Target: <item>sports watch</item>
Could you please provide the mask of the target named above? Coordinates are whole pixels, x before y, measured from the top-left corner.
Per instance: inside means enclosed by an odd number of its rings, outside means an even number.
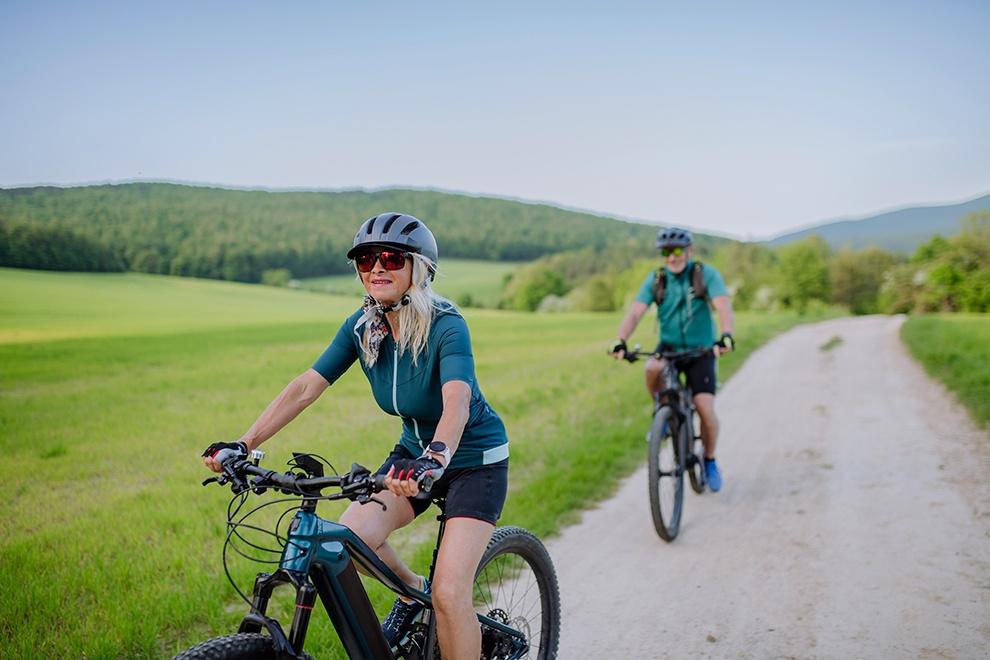
[[[423,455],[424,457],[428,453],[443,455],[444,461],[444,467],[449,466],[451,459],[451,451],[443,441],[432,441],[426,448]]]

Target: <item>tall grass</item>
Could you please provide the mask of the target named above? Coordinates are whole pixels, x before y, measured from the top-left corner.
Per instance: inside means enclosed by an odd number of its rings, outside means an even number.
[[[197,456],[209,442],[238,436],[288,380],[311,365],[357,300],[253,286],[133,275],[96,276],[0,271],[0,446],[5,494],[0,505],[0,657],[160,658],[210,636],[232,632],[246,609],[223,576],[220,556],[227,491],[199,486],[207,475]],[[639,368],[607,359],[604,351],[618,324],[618,315],[540,315],[469,310],[479,382],[492,405],[505,418],[512,444],[510,495],[502,520],[547,536],[575,518],[579,510],[610,494],[619,478],[643,460],[642,433],[649,412]],[[399,435],[397,422],[376,408],[360,370],[353,369],[266,447],[268,466],[281,467],[293,451],[317,451],[345,470],[352,461],[376,467]],[[742,350],[724,361],[719,372],[727,377],[753,347],[801,320],[796,315],[739,315],[737,332]],[[418,569],[425,570],[436,526],[429,514],[396,536],[396,544]],[[318,611],[306,647],[318,657],[343,657],[323,613]],[[232,569],[245,590],[258,567],[240,561]],[[375,606],[384,612],[392,598],[383,588],[370,585]],[[655,332],[645,322],[635,339],[650,346]],[[335,517],[343,506],[324,504],[320,515]]]
[[[902,326],[901,336],[912,353],[921,363],[929,374],[941,381],[959,398],[979,424],[985,426],[990,422],[990,314],[944,314],[927,316],[913,316]]]

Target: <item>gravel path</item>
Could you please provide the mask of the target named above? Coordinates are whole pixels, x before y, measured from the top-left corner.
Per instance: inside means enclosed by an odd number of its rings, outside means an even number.
[[[795,328],[756,352],[720,393],[717,406],[723,425],[719,454],[726,485],[719,494],[685,494],[685,516],[678,540],[668,545],[655,535],[648,510],[645,467],[628,478],[613,498],[583,515],[582,521],[548,543],[559,574],[564,616],[559,658],[990,658],[990,438],[973,426],[963,410],[913,362],[898,339],[899,317],[850,318]],[[835,336],[843,342],[827,352],[819,348]]]

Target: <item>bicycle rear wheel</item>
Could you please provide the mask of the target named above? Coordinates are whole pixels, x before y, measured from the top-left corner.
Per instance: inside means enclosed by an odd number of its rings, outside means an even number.
[[[529,658],[539,660],[552,660],[556,657],[559,640],[560,614],[559,594],[556,574],[550,557],[540,540],[528,531],[517,527],[500,527],[495,530],[480,563],[473,586],[473,601],[477,612],[521,632],[525,636],[529,649],[525,652],[518,650],[518,645],[512,636],[490,627],[482,626],[482,660]]]
[[[675,539],[679,531],[683,505],[685,464],[687,451],[686,426],[680,423],[672,408],[666,406],[658,410],[651,425],[648,455],[648,481],[649,499],[653,523],[657,533],[663,540],[670,542]]]

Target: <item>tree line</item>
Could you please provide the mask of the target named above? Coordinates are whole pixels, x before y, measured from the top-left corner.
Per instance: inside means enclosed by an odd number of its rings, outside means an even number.
[[[362,220],[385,211],[401,211],[422,218],[439,237],[441,256],[503,261],[526,261],[559,252],[584,248],[600,249],[629,240],[651,242],[656,228],[538,204],[429,191],[400,190],[329,192],[276,192],[223,189],[160,183],[136,183],[65,188],[43,187],[0,189],[0,265],[57,270],[121,270],[255,282],[289,273],[295,279],[349,272],[345,255]]]
[[[935,236],[907,256],[872,247],[834,250],[817,234],[797,242],[773,248],[758,243],[697,241],[695,257],[721,270],[737,309],[766,310],[785,308],[804,310],[814,306],[839,305],[855,314],[942,311],[990,312],[990,213],[983,211],[967,215],[961,232],[949,237]],[[643,282],[659,265],[657,254],[644,252],[645,244],[630,243],[625,246],[569,252],[539,259],[517,271],[504,289],[501,306],[512,309],[554,311],[607,311],[624,308]]]

